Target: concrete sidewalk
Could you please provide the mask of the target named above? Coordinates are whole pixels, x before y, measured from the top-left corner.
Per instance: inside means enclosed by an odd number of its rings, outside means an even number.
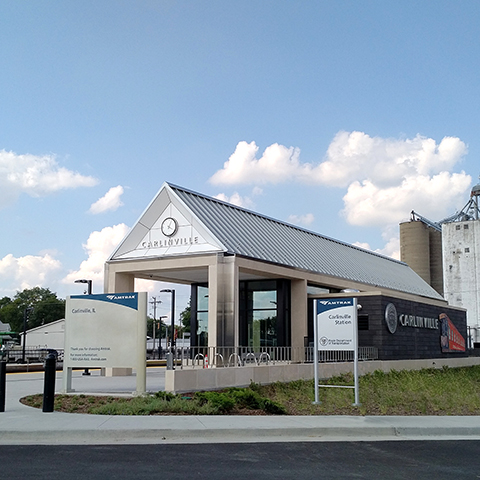
[[[397,440],[480,439],[480,416],[453,417],[333,416],[118,416],[70,414],[57,412],[49,413],[20,404],[19,400],[22,396],[43,392],[43,373],[7,374],[7,392],[6,411],[0,414],[0,444],[134,444],[203,443],[274,442],[312,441],[360,441]],[[92,371],[92,376],[84,376],[81,371],[74,373],[73,386],[79,393],[94,393],[107,392],[118,395],[132,393],[135,389],[135,377],[101,377],[98,371]],[[147,390],[158,391],[164,388],[164,368],[148,368],[147,373]],[[57,372],[57,390],[61,390],[62,372]]]

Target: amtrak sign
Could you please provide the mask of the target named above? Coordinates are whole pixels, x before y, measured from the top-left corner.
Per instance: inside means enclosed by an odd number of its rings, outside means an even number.
[[[64,392],[71,392],[72,369],[100,367],[105,368],[132,368],[136,369],[137,385],[137,393],[144,393],[146,386],[146,335],[147,293],[128,292],[130,293],[121,293],[69,296],[66,302],[64,369]]]
[[[357,308],[357,298],[332,298],[318,299],[315,301],[314,338],[314,365],[315,399],[314,404],[319,404],[319,387],[332,388],[350,388],[354,389],[354,406],[359,406],[358,355]],[[354,386],[345,386],[323,385],[319,384],[319,371],[318,364],[319,358],[318,351],[353,351]]]
[[[316,315],[316,319],[318,331],[318,350],[341,350],[354,351],[356,348],[356,299],[352,298],[337,298],[333,299],[317,300]]]

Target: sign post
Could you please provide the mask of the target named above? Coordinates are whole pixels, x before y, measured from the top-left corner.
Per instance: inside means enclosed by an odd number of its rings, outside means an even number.
[[[359,406],[358,367],[358,339],[357,316],[357,298],[331,298],[329,299],[319,299],[315,300],[314,336],[314,364],[315,398],[314,404],[319,404],[319,387],[330,388],[354,388],[354,406]],[[354,351],[354,386],[319,385],[318,360],[318,351]]]
[[[95,367],[128,368],[136,368],[136,394],[142,394],[146,392],[146,337],[147,293],[141,293],[124,293],[69,296],[66,303],[65,342],[63,388],[65,393],[72,391],[72,368],[82,369]]]

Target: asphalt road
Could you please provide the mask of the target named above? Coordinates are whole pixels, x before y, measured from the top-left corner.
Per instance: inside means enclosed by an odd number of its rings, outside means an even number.
[[[2,446],[0,450],[0,470],[2,479],[55,479],[80,480],[143,479],[147,478],[168,479],[189,479],[202,478],[210,480],[242,479],[281,480],[338,479],[427,480],[458,479],[467,480],[480,478],[480,441],[425,441],[357,442],[230,444],[222,444],[67,446]]]

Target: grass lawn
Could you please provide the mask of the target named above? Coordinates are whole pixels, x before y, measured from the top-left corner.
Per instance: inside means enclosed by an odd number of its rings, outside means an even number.
[[[215,392],[201,392],[174,395],[162,392],[142,397],[127,398],[79,395],[57,395],[55,399],[55,411],[77,413],[119,415],[324,415],[480,415],[480,366],[457,368],[427,369],[416,371],[393,371],[385,373],[379,371],[360,377],[360,407],[353,407],[354,394],[353,389],[320,388],[320,405],[313,405],[314,395],[314,380],[264,385],[252,384],[246,388],[231,388]],[[353,385],[353,375],[343,375],[320,382],[332,385]],[[25,397],[21,400],[24,404],[38,408],[42,407],[42,394]]]

